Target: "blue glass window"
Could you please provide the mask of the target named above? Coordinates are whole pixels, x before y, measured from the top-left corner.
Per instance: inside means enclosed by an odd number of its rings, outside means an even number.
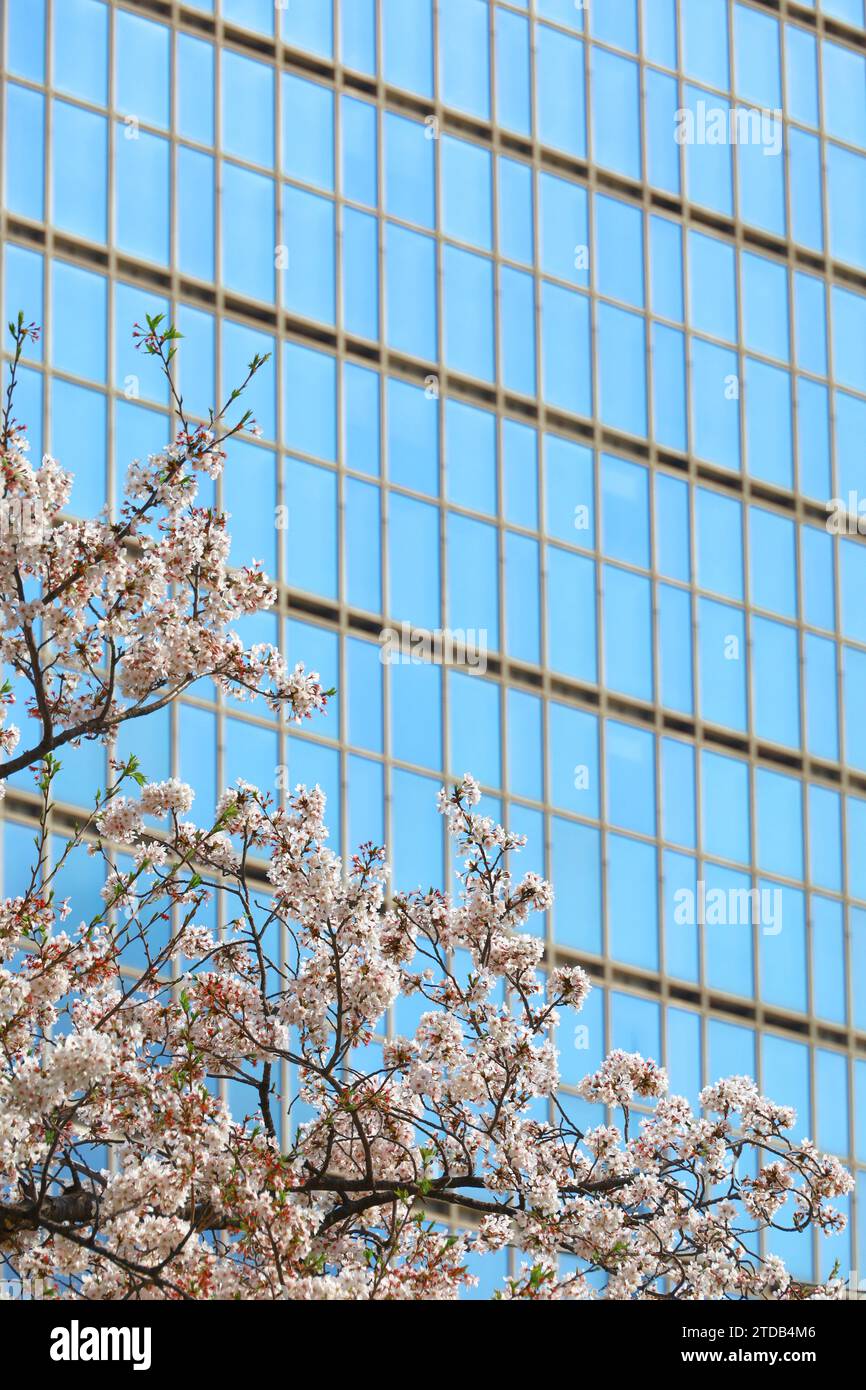
[[[44,76],[45,44],[45,11],[44,0],[9,0],[7,7],[7,21],[5,63],[9,71],[21,76],[42,83]]]
[[[788,361],[790,354],[788,323],[788,278],[785,266],[749,252],[743,252],[741,259],[743,293],[743,339],[746,346],[754,351]]]
[[[737,308],[735,252],[733,246],[691,229],[688,236],[689,274],[689,320],[692,327],[700,332],[735,342],[737,338]]]
[[[666,737],[662,741],[662,833],[666,840],[691,848],[696,845],[695,816],[695,754],[693,746],[680,740]]]
[[[797,629],[769,619],[754,616],[751,623],[753,660],[752,665],[753,725],[757,737],[794,747],[799,746],[801,741],[799,687],[797,681],[799,666]]]
[[[669,578],[688,582],[691,570],[690,542],[689,487],[685,482],[658,471],[654,477],[655,509],[655,561],[657,569]]]
[[[385,162],[385,208],[393,216],[430,228],[434,227],[435,215],[434,163],[436,144],[429,137],[429,128],[418,122],[387,111],[384,122]]]
[[[584,76],[584,54],[582,41],[555,30],[544,24],[536,26],[536,91],[538,135],[543,143],[581,158],[586,157],[586,126]]]
[[[699,81],[723,91],[729,88],[727,7],[726,0],[681,0],[680,12],[682,29],[682,59],[685,72]]]
[[[584,556],[550,545],[546,551],[548,569],[548,662],[552,668],[578,680],[596,682],[595,579],[595,564]]]
[[[738,134],[738,178],[740,213],[742,220],[781,236],[786,234],[784,170],[782,150],[782,121],[755,111],[738,108],[736,114],[740,127],[747,124],[750,131],[748,139]],[[760,134],[751,134],[752,129]]]
[[[733,212],[731,143],[729,134],[732,122],[731,108],[727,102],[688,85],[685,89],[686,106],[676,130],[676,138],[685,145],[686,157],[687,192],[690,199],[715,211],[730,216]]]
[[[822,177],[821,146],[817,137],[789,126],[788,133],[791,209],[791,235],[798,242],[816,250],[824,250],[824,234],[821,199]],[[848,213],[840,207],[839,222],[847,235]]]
[[[223,192],[222,205],[222,276],[230,288],[260,300],[273,301],[275,274],[275,187],[272,179],[225,161],[222,165]]]
[[[508,750],[508,784],[511,791],[517,795],[540,801],[543,796],[543,749],[542,704],[538,697],[515,688],[507,690]]]
[[[746,719],[745,665],[746,654],[743,612],[726,604],[703,598],[698,601],[699,633],[699,669],[700,707],[703,718],[710,722],[740,729],[745,729]]]
[[[637,308],[644,307],[643,260],[643,217],[640,209],[598,193],[594,198],[595,221],[594,262],[595,286],[599,293],[620,300]]]
[[[498,165],[499,203],[498,233],[500,253],[505,257],[529,265],[533,262],[533,221],[532,172],[528,165],[499,156]],[[542,174],[540,183],[548,176]]]
[[[753,951],[755,903],[752,881],[747,874],[705,861],[702,868],[704,886],[699,895],[696,907],[703,920],[701,931],[703,937],[706,980],[710,987],[732,994],[749,997],[754,995],[754,974]],[[713,1071],[714,1076],[726,1074]]]
[[[607,819],[616,827],[654,836],[656,827],[655,794],[655,740],[651,733],[634,726],[608,720],[605,725],[606,773],[606,805]]]
[[[333,57],[333,0],[292,0],[291,4],[281,7],[282,37],[287,44],[326,58]]]
[[[798,434],[798,474],[799,486],[807,495],[826,499],[831,493],[831,476],[829,432],[829,399],[827,387],[799,376],[796,380],[796,414]],[[839,458],[845,458],[845,414],[843,405],[839,411]],[[840,394],[839,401],[845,400]]]
[[[348,721],[348,740],[352,745],[377,752],[383,751],[383,701],[382,684],[384,667],[381,661],[381,649],[377,644],[350,637],[345,644],[346,697],[344,702]]]
[[[376,66],[376,0],[342,0],[340,7],[341,35],[341,59],[344,64],[361,72],[372,74]]]
[[[490,113],[489,58],[489,9],[485,0],[439,0],[439,50],[440,62],[439,77],[442,99],[447,105],[482,118],[488,118]]]
[[[849,47],[826,41],[822,45],[824,125],[829,135],[850,144],[866,147],[866,59]]]
[[[395,349],[432,360],[437,356],[436,257],[436,246],[433,239],[392,224],[387,224],[385,246],[387,281],[387,328],[388,344]]]
[[[284,342],[282,347],[284,376],[284,426],[288,448],[332,461],[336,459],[336,366],[334,357],[292,342]]]
[[[866,339],[866,297],[847,290],[840,286],[833,286],[831,290],[832,308],[834,376],[840,384],[866,394],[866,363],[862,345]]]
[[[65,372],[99,382],[105,382],[107,375],[106,331],[107,327],[107,282],[105,277],[61,261],[53,261],[51,268],[52,301],[54,306],[53,329],[51,344],[52,365]],[[133,328],[131,323],[125,327],[129,334]]]
[[[789,23],[785,27],[786,77],[787,114],[793,119],[814,127],[819,124],[818,105],[817,59],[817,46],[815,36],[805,29]]]
[[[604,663],[605,681],[613,689],[638,699],[649,701],[653,699],[652,601],[650,580],[612,565],[604,565],[603,608],[605,650]]]
[[[394,758],[434,769],[442,767],[442,668],[419,660],[404,660],[390,665],[391,719],[391,750]]]
[[[12,82],[6,86],[6,130],[4,144],[4,203],[10,210],[35,220],[42,220],[44,208],[44,97]],[[67,189],[55,174],[55,188],[60,187],[61,195],[67,203],[71,203],[73,190]],[[97,235],[104,241],[104,216]],[[57,215],[59,221],[63,210],[58,210]]]
[[[552,914],[554,935],[559,944],[598,955],[602,953],[601,862],[600,834],[597,829],[553,816],[550,821],[551,845],[551,874],[558,886]],[[580,1016],[583,1021],[587,1012],[585,1008]]]
[[[792,487],[793,480],[791,379],[789,373],[747,357],[745,378],[746,430],[747,453],[750,473],[754,476],[782,487]]]
[[[171,30],[165,25],[156,23],[123,10],[118,10],[115,15],[115,108],[121,112],[163,129],[168,129],[170,104],[170,52]]]
[[[845,1024],[847,1013],[845,979],[844,909],[840,902],[813,894],[810,901],[810,917],[812,933],[812,960],[813,1006],[819,1017],[841,1024]]]
[[[239,406],[251,410],[266,439],[276,438],[276,380],[273,354],[274,342],[271,337],[225,319],[222,326],[223,370],[223,397],[227,395],[247,377],[248,364],[254,355],[268,356],[269,360],[260,368],[244,392]]]
[[[637,1051],[647,1056],[661,1056],[660,1007],[656,1002],[613,991],[611,995],[611,1040],[614,1047],[630,1051]]]
[[[756,862],[760,868],[771,873],[802,880],[804,870],[802,800],[802,785],[799,780],[764,768],[757,768],[755,775],[755,790],[757,806],[757,829]]]
[[[539,257],[542,270],[546,273],[585,287],[589,286],[589,248],[586,188],[542,171],[539,176]],[[529,248],[531,260],[531,241]]]
[[[825,146],[828,186],[830,251],[833,257],[866,269],[866,158],[829,142]]]
[[[212,45],[189,34],[179,33],[176,40],[176,48],[178,71],[176,120],[178,132],[184,137],[209,145],[214,144],[214,49]]]
[[[528,19],[496,6],[495,13],[496,35],[496,117],[498,124],[527,136],[531,132],[530,40]]]
[[[108,7],[99,0],[68,0],[55,7],[52,17],[53,60],[52,77],[54,87],[58,90],[102,106],[107,105],[108,77]],[[123,44],[124,27],[118,16],[118,43]]]
[[[456,778],[470,770],[481,783],[496,787],[502,784],[500,759],[501,755],[500,686],[496,683],[487,681],[476,675],[450,671],[448,675],[449,719],[449,758],[450,768]]]
[[[213,280],[215,269],[215,250],[214,227],[215,191],[214,162],[211,156],[180,146],[177,150],[177,263],[185,273],[203,280]]]
[[[334,203],[330,200],[288,185],[283,188],[283,232],[287,263],[282,275],[283,300],[289,310],[303,317],[334,324],[336,312],[335,255],[336,239]],[[356,316],[360,314],[363,326],[369,327],[361,308],[351,296],[348,301],[348,311]]]
[[[389,83],[428,96],[432,94],[433,43],[432,8],[431,0],[383,0],[382,8],[384,76]]]
[[[650,285],[651,307],[654,313],[681,323],[684,317],[683,274],[683,245],[682,228],[676,223],[667,218],[652,216],[650,220]]]
[[[435,396],[412,384],[389,378],[387,385],[387,427],[388,475],[391,481],[411,489],[435,495],[439,494],[439,407]]]
[[[445,359],[451,369],[490,381],[495,377],[494,316],[494,281],[492,260],[446,244],[443,254]]]
[[[816,785],[810,785],[808,802],[809,810],[809,871],[812,882],[823,888],[838,892],[842,891],[841,802],[838,792]]]
[[[838,758],[837,659],[837,650],[834,643],[807,632],[804,638],[804,667],[806,710],[805,728],[807,749],[813,755],[834,760]]]
[[[52,197],[53,218],[58,225],[80,236],[101,242],[106,241],[107,206],[107,123],[104,117],[60,101],[54,101],[52,111],[53,122]]]
[[[504,419],[501,423],[501,444],[503,505],[506,518],[513,523],[534,529],[538,528],[538,448],[536,431],[529,426],[510,419]]]
[[[491,514],[496,511],[496,420],[493,414],[458,401],[448,400],[446,404],[446,466],[448,499],[459,505]]]
[[[641,174],[640,99],[639,70],[637,63],[593,46],[591,56],[591,82],[593,94],[593,153],[595,161],[602,166],[638,180]],[[615,110],[618,118],[611,120],[607,115]]]
[[[329,89],[290,73],[283,73],[282,78],[282,169],[289,176],[327,190],[334,188],[334,97]],[[351,100],[351,109],[364,112],[371,109],[348,98],[344,105],[344,116]],[[374,150],[375,118],[371,130],[367,127],[364,132]],[[351,115],[347,123],[350,138],[353,129]],[[375,202],[375,173],[372,197],[365,200]],[[360,170],[356,170],[352,176],[360,180]],[[271,111],[268,117],[271,129],[273,119]]]
[[[445,235],[487,250],[492,250],[492,190],[490,153],[480,146],[445,135],[441,143],[443,202],[441,228]]]
[[[757,606],[793,619],[797,614],[796,539],[794,522],[759,507],[750,507],[749,512],[750,556],[750,585],[752,602]]]
[[[543,342],[542,346],[543,394],[548,403],[585,416],[591,415],[592,397],[592,383],[590,333],[590,302],[587,297],[545,281],[542,287],[542,308]]]
[[[288,581],[291,586],[337,598],[337,486],[336,473],[294,458],[287,462],[286,483],[290,500],[290,517],[287,538],[288,561],[287,565]]]
[[[223,502],[231,517],[231,563],[238,568],[247,565],[254,559],[261,561],[266,575],[277,576],[277,531],[274,526],[262,526],[262,516],[275,516],[276,500],[276,457],[271,451],[236,437],[227,446],[228,459],[223,476]],[[299,499],[298,522],[303,518],[304,502]],[[289,537],[289,550],[292,555],[294,537]],[[326,517],[324,531],[326,539],[328,530]]]
[[[649,482],[647,469],[614,456],[603,455],[601,462],[602,524],[602,548],[606,556],[623,560],[648,569],[650,565],[649,509]]]
[[[863,581],[866,576],[866,549],[857,541],[841,539],[838,545],[839,562],[840,620],[843,634],[861,643],[866,642],[866,619],[861,602]]]
[[[649,61],[671,68],[677,68],[677,21],[675,0],[642,0],[642,27],[644,54]]]
[[[225,49],[221,54],[222,71],[221,76],[222,107],[221,142],[226,153],[270,168],[274,163],[274,68]],[[288,120],[295,114],[289,111]]]
[[[708,1075],[714,1077],[724,1077],[737,1074],[754,1076],[756,1072],[755,1037],[753,1030],[738,1025],[711,1018],[708,1027],[709,1054],[708,1061]]]
[[[656,848],[650,845],[612,833],[607,836],[607,872],[606,876],[607,906],[610,951],[616,960],[650,970],[658,969],[659,952],[658,931]]]
[[[343,211],[342,240],[342,319],[347,332],[375,340],[379,334],[378,224],[375,218],[347,206]],[[331,222],[329,217],[327,230],[331,231]]]
[[[449,512],[447,520],[448,592],[448,624],[452,630],[480,634],[480,639],[486,646],[495,650],[499,647],[498,548],[498,534],[495,527]]]
[[[115,388],[131,395],[140,394],[149,399],[164,403],[168,402],[168,387],[163,374],[156,362],[137,350],[133,336],[134,325],[144,323],[146,313],[170,315],[170,307],[166,300],[157,298],[148,291],[119,282],[114,286],[114,360],[112,378]],[[57,300],[59,288],[62,295],[62,287],[55,285],[54,294]],[[212,403],[213,389],[211,384],[208,405]],[[85,282],[78,293],[85,292],[89,287]],[[186,344],[190,357],[195,347]],[[54,264],[55,275],[60,268],[59,263]]]
[[[862,770],[866,770],[866,737],[863,733],[857,712],[861,706],[860,701],[866,697],[866,653],[844,645],[842,652],[843,680],[845,719],[845,756],[850,763]]]
[[[505,581],[506,643],[508,655],[524,661],[538,664],[541,660],[541,593],[539,589],[539,542],[513,531],[505,531]]]
[[[798,271],[794,276],[795,310],[796,361],[801,369],[826,376],[827,368],[826,298],[824,282],[813,276]]]
[[[817,1142],[822,1149],[845,1157],[850,1153],[848,1102],[848,1062],[843,1054],[818,1048],[815,1053],[816,1081]]]
[[[803,892],[759,879],[759,936],[761,987],[761,997],[770,1004],[804,1013],[808,1007],[805,902]]]
[[[41,254],[12,244],[6,244],[4,258],[4,289],[3,322],[7,322],[22,311],[26,322],[44,323],[43,304],[43,258]],[[42,360],[43,346],[41,337],[37,342],[28,341],[24,347],[23,356],[32,360]]]
[[[664,706],[689,714],[693,713],[692,624],[692,599],[684,590],[666,585],[658,585],[656,590],[659,654],[659,696]]]
[[[698,456],[733,470],[740,470],[740,417],[739,406],[740,390],[737,354],[697,338],[691,338],[692,385],[691,422],[693,446]]]
[[[341,107],[342,190],[345,197],[375,208],[378,199],[377,112],[374,105],[343,95]],[[318,148],[317,158],[309,166],[308,177],[317,182],[316,173],[321,180],[330,172],[330,180],[322,186],[331,187],[333,182],[333,172],[328,163],[330,146],[323,140]],[[332,109],[325,117],[322,128],[329,130],[329,119],[333,117]],[[297,150],[294,157],[303,156],[303,168],[309,165],[301,150]]]
[[[274,26],[274,6],[270,0],[222,0],[223,19],[234,21],[246,28],[269,35],[273,34]]]
[[[439,516],[435,507],[392,492],[389,499],[389,590],[387,610],[392,616],[432,631],[440,625]]]
[[[694,493],[696,526],[698,582],[701,588],[734,599],[743,600],[743,588],[742,503],[720,492],[698,487]]]
[[[795,1125],[788,1133],[796,1139],[812,1133],[809,1073],[809,1051],[806,1045],[767,1033],[762,1039],[763,1087],[766,1094],[771,1094],[778,1104],[788,1105],[794,1108],[797,1116]]]
[[[679,97],[677,79],[650,68],[645,70],[645,123],[647,155],[646,159],[648,180],[653,186],[675,194],[680,193],[680,146],[670,138],[671,129],[676,126]]]
[[[170,198],[170,146],[168,140],[141,130],[134,139],[125,138],[129,131],[118,127],[115,133],[115,241],[121,249],[139,257],[164,264],[168,262],[170,242],[169,202]],[[140,197],[142,188],[147,188],[147,198]]]
[[[737,3],[734,7],[734,56],[737,95],[756,106],[774,110],[782,107],[782,96],[779,23],[775,18]]]
[[[701,1068],[701,1056],[702,1052],[700,1015],[688,1010],[668,1008],[666,1012],[667,1042],[667,1069],[669,1074],[672,1093],[685,1096],[696,1110],[702,1081]]]
[[[751,861],[750,835],[749,768],[744,761],[704,749],[701,755],[701,805],[702,847],[707,854],[745,864]]]
[[[526,395],[536,395],[535,297],[534,282],[530,275],[502,265],[499,275],[500,336],[499,349],[499,376],[507,389]]]
[[[378,476],[380,469],[380,442],[379,375],[373,371],[347,361],[343,366],[343,411],[342,456],[346,467],[373,476]]]

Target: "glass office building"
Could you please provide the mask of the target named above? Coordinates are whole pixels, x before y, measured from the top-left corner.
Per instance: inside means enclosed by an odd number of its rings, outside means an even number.
[[[164,445],[173,428],[162,380],[131,346],[132,321],[162,310],[181,330],[180,385],[192,414],[227,396],[255,351],[272,354],[249,394],[263,437],[235,441],[217,499],[229,512],[237,562],[256,556],[279,583],[279,609],[247,624],[246,638],[275,641],[338,688],[329,713],[301,731],[204,688],[120,739],[154,778],[175,774],[196,785],[201,815],[239,774],[264,786],[317,780],[328,793],[333,842],[388,841],[400,885],[443,883],[450,872],[434,797],[441,780],[471,769],[483,784],[486,808],[529,837],[524,863],[552,877],[557,902],[545,923],[549,957],[584,963],[598,984],[582,1017],[561,1022],[563,1094],[613,1045],[661,1057],[682,1094],[729,1072],[754,1074],[768,1093],[797,1107],[798,1129],[860,1169],[848,1232],[831,1240],[777,1239],[774,1246],[803,1278],[866,1267],[866,541],[857,524],[866,486],[866,18],[860,0],[131,0],[5,0],[2,307],[45,324],[42,342],[29,348],[19,408],[38,451],[50,448],[75,474],[74,511],[115,507],[128,460]],[[89,744],[65,757],[55,835],[106,778],[104,750]],[[6,797],[3,827],[6,892],[31,845],[32,778],[21,773]],[[474,663],[381,659],[383,629],[469,641]],[[68,891],[94,893],[93,860],[81,861]]]

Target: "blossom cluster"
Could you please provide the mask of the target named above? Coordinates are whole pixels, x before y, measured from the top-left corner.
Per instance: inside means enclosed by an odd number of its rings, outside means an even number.
[[[203,676],[241,700],[261,698],[299,722],[325,707],[327,696],[316,673],[299,664],[290,667],[276,647],[265,643],[246,648],[234,627],[244,616],[273,606],[277,592],[256,563],[238,569],[229,564],[230,541],[224,512],[198,502],[199,477],[217,478],[225,465],[226,443],[247,421],[246,415],[230,426],[217,415],[208,425],[192,426],[182,415],[182,427],[164,451],[131,463],[117,513],[81,521],[69,515],[74,477],[49,455],[32,464],[25,430],[11,417],[8,403],[0,427],[0,468],[5,502],[38,505],[42,525],[28,530],[0,528],[0,659],[12,677],[0,705],[0,781],[49,752],[84,738],[107,737],[120,723],[156,711]],[[23,711],[31,726],[22,738],[18,725],[3,727],[8,707],[24,688]],[[16,349],[13,378],[28,329],[14,326]],[[170,331],[154,337],[164,345]]]
[[[128,789],[125,767],[71,847],[104,855],[120,845],[134,867],[110,869],[106,907],[74,931],[62,926],[48,883],[0,906],[0,1251],[20,1274],[50,1279],[60,1295],[286,1299],[454,1298],[473,1281],[468,1259],[514,1246],[526,1263],[500,1290],[502,1298],[799,1298],[840,1296],[842,1283],[804,1287],[775,1258],[752,1255],[755,1230],[781,1222],[835,1233],[845,1220],[832,1202],[850,1191],[851,1177],[837,1160],[789,1137],[794,1113],[761,1097],[750,1078],[732,1077],[704,1090],[698,1112],[669,1091],[665,1070],[637,1054],[614,1051],[578,1088],[593,1122],[581,1128],[561,1108],[556,1028],[561,1008],[580,1009],[591,983],[579,966],[546,970],[543,945],[521,929],[530,910],[546,910],[552,893],[534,874],[512,877],[517,839],[476,813],[477,789],[471,778],[441,795],[440,805],[465,861],[458,893],[390,893],[384,853],[367,844],[346,864],[327,846],[323,792],[299,786],[284,806],[242,781],[224,792],[210,827],[189,821],[193,791],[175,780]],[[382,1038],[383,1017],[406,996],[417,1000],[413,1030]],[[229,1108],[218,1081],[228,1076],[248,1099]],[[208,927],[213,899],[222,900],[222,929]],[[433,1204],[450,1214],[447,1226],[428,1215]],[[757,1155],[753,1169],[740,1161],[745,1148]]]

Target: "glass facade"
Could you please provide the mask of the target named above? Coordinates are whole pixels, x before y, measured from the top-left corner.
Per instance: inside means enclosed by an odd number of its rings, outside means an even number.
[[[562,1022],[563,1094],[614,1045],[660,1057],[683,1095],[729,1072],[751,1072],[774,1098],[797,1106],[800,1131],[861,1169],[848,1233],[779,1249],[802,1277],[866,1266],[866,543],[856,521],[866,490],[866,30],[863,0],[588,0],[226,0],[175,5],[74,0],[5,0],[2,307],[44,324],[41,342],[29,345],[17,414],[28,420],[34,453],[51,448],[76,475],[73,509],[115,508],[128,460],[165,444],[173,428],[162,377],[132,349],[131,326],[147,312],[167,312],[180,328],[179,385],[193,417],[228,395],[256,351],[272,354],[249,394],[263,437],[236,440],[215,496],[228,512],[238,564],[256,556],[279,585],[278,611],[248,621],[245,639],[276,641],[339,693],[305,733],[204,687],[120,741],[154,779],[175,774],[197,786],[199,810],[240,774],[266,788],[316,781],[327,791],[333,843],[386,840],[400,885],[445,883],[450,873],[434,801],[443,777],[474,771],[490,811],[529,837],[524,864],[552,877],[557,900],[545,923],[550,957],[584,962],[597,981],[576,1047],[573,1021]],[[477,663],[383,662],[382,632],[408,626],[475,642]],[[19,773],[4,806],[5,892],[29,849],[32,777]],[[60,790],[69,813],[105,781],[105,752],[87,744],[66,758]],[[92,891],[85,859],[69,891]]]

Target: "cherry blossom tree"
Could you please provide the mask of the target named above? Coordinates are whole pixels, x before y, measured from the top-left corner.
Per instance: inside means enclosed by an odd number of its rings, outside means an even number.
[[[244,648],[231,623],[275,601],[259,569],[230,570],[225,515],[195,503],[198,474],[219,475],[229,437],[253,425],[247,413],[227,423],[238,392],[203,426],[189,423],[172,375],[177,332],[150,318],[138,341],[166,372],[180,428],[171,448],[131,467],[119,519],[69,520],[71,479],[51,457],[33,467],[13,407],[16,372],[31,326],[18,317],[0,437],[6,500],[39,508],[40,527],[9,527],[0,544],[1,657],[27,689],[31,736],[3,727],[1,779],[32,766],[39,802],[28,887],[0,906],[0,1261],[17,1277],[40,1278],[57,1296],[108,1299],[449,1299],[472,1286],[478,1258],[512,1245],[520,1253],[501,1298],[790,1299],[842,1297],[843,1281],[804,1287],[759,1246],[762,1229],[839,1231],[845,1220],[830,1204],[853,1186],[840,1162],[791,1137],[794,1112],[762,1097],[749,1077],[731,1077],[703,1090],[696,1114],[653,1061],[617,1050],[578,1089],[597,1121],[580,1129],[558,1099],[557,1022],[563,1009],[580,1010],[591,984],[579,966],[549,968],[542,939],[526,930],[531,915],[549,909],[553,890],[535,874],[513,872],[522,841],[479,813],[480,789],[469,775],[439,798],[462,867],[456,893],[391,891],[384,850],[368,843],[347,863],[328,847],[322,791],[300,787],[282,800],[239,781],[201,825],[190,819],[194,790],[178,781],[149,782],[135,758],[119,761],[53,864],[47,853],[59,751],[84,739],[110,740],[121,721],[145,718],[206,674],[228,693],[266,700],[299,721],[328,703],[316,673],[287,667],[275,647]],[[66,863],[80,853],[104,860],[105,885],[99,902],[69,902],[56,891]],[[416,999],[421,1016],[413,1035],[382,1038],[386,1013],[402,996]],[[230,1110],[219,1092],[222,1080],[248,1099]]]

